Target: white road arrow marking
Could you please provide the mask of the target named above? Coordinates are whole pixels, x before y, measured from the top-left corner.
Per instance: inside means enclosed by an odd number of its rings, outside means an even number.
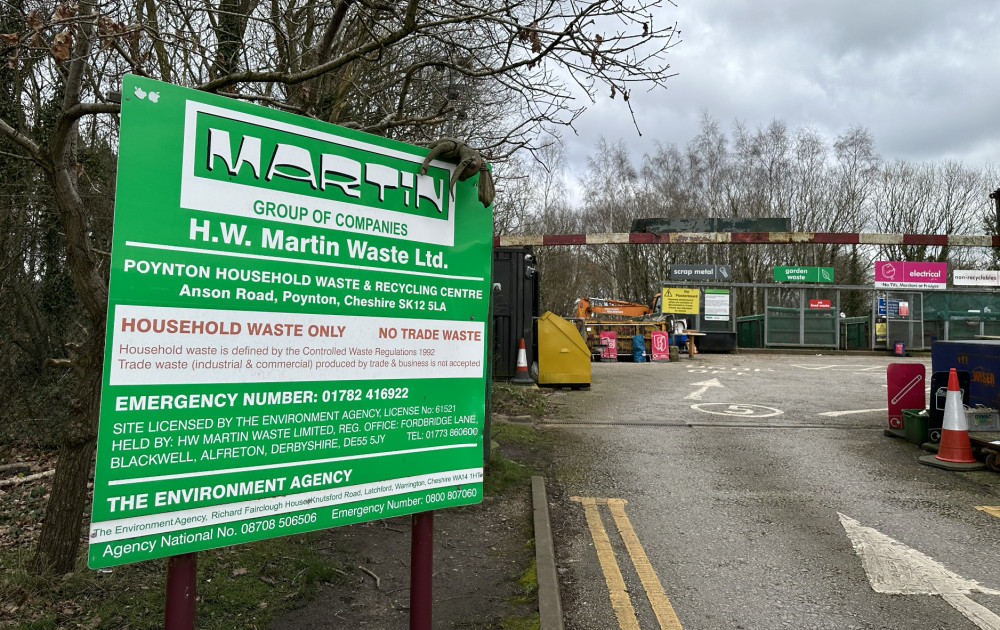
[[[864,373],[875,372],[881,374],[885,372],[885,366],[880,366],[866,367],[861,365],[845,364],[808,365],[795,364],[791,364],[791,366],[805,370],[828,370],[838,372],[847,372]]]
[[[711,387],[723,387],[721,383],[716,379],[713,379],[691,384],[697,386],[701,386],[701,388],[691,393],[685,397],[685,399],[700,400],[702,399],[702,395]]]
[[[965,596],[972,591],[1000,596],[1000,591],[983,587],[976,581],[966,579],[950,571],[937,561],[871,528],[862,526],[856,520],[838,513],[841,522],[855,550],[860,558],[873,590],[885,594],[915,594],[938,595],[983,630],[1000,630],[1000,616]]]
[[[869,409],[853,410],[841,411],[823,412],[816,415],[822,416],[837,417],[841,416],[865,413],[888,411],[888,408],[879,408],[877,409]]]

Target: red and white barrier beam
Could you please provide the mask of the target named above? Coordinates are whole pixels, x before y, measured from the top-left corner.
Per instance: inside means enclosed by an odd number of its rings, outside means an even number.
[[[962,247],[1000,247],[1000,236],[992,235],[891,234],[873,233],[773,232],[717,232],[695,233],[659,233],[637,232],[633,233],[615,233],[494,236],[494,246],[550,246],[628,244],[846,244],[873,245],[916,245]]]

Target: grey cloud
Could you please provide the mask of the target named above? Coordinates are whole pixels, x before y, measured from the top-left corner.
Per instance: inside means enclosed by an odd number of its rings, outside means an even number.
[[[599,135],[611,142],[624,138],[636,162],[659,142],[683,146],[697,134],[701,111],[706,111],[728,131],[733,120],[740,120],[753,129],[778,118],[794,129],[809,125],[824,134],[828,142],[857,123],[870,129],[883,156],[924,162],[956,158],[972,165],[999,161],[1000,131],[995,112],[1000,102],[1000,85],[994,63],[1000,56],[1000,3],[975,0],[955,4],[928,0],[846,0],[841,2],[709,0],[679,0],[679,8],[665,7],[658,21],[678,21],[683,42],[672,50],[668,60],[679,75],[668,82],[668,90],[634,91],[631,100],[644,136],[638,138],[621,100],[602,99],[578,121],[579,137],[567,137],[572,171],[580,175]]]

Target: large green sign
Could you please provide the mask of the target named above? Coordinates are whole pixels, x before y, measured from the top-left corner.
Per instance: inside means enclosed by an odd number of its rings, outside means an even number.
[[[774,282],[801,282],[824,283],[834,283],[834,267],[828,267],[786,266],[775,266],[773,273]]]
[[[97,568],[391,516],[478,502],[482,499],[484,400],[492,215],[477,202],[475,178],[448,188],[454,165],[436,160],[425,176],[418,172],[426,150],[276,111],[129,75],[124,83],[106,353],[88,565]]]

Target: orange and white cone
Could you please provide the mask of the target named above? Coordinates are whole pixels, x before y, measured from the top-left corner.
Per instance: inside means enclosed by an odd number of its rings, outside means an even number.
[[[526,358],[524,338],[520,338],[516,369],[515,375],[511,382],[517,384],[524,384],[522,385],[535,384],[529,373]]]
[[[936,459],[956,463],[976,463],[972,451],[969,436],[967,420],[964,411],[961,392],[958,385],[958,378],[956,369],[952,368],[949,373],[948,388],[944,412],[941,439]]]

